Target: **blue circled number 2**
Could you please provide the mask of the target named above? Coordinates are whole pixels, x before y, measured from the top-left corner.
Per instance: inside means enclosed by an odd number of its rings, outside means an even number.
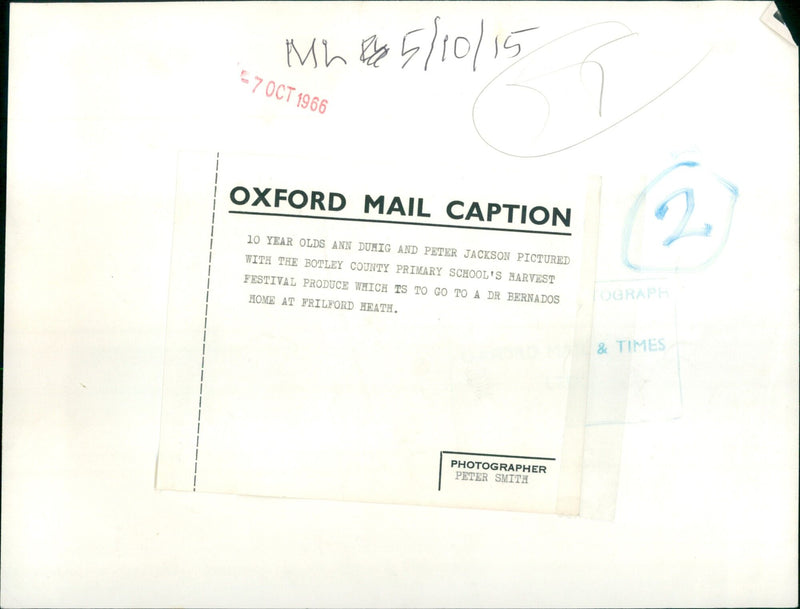
[[[690,188],[686,188],[672,194],[657,207],[654,216],[660,220],[663,220],[669,208],[667,204],[681,195],[685,195],[685,211],[681,219],[673,231],[662,242],[665,247],[667,247],[680,238],[692,236],[704,236],[708,237],[711,233],[712,228],[711,224],[705,223],[702,229],[697,229],[686,231],[686,227],[691,217],[695,207],[694,198],[694,189]]]
[[[675,271],[700,269],[713,261],[725,245],[732,221],[734,204],[738,197],[738,189],[731,183],[693,161],[684,161],[667,168],[651,181],[638,196],[626,219],[622,241],[623,264],[636,271]]]

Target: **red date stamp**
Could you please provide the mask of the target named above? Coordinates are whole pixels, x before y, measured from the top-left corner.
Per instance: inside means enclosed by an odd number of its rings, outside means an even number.
[[[294,103],[297,108],[304,109],[321,114],[325,114],[328,104],[328,100],[300,91],[292,86],[272,80],[266,80],[243,69],[240,74],[240,81],[245,84],[252,85],[251,93],[263,94],[268,98],[289,104]]]

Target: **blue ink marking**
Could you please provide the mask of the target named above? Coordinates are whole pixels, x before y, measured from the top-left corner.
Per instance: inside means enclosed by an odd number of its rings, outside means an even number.
[[[694,189],[690,188],[684,188],[668,196],[655,211],[655,217],[662,221],[668,210],[668,203],[682,194],[685,195],[686,207],[683,217],[671,234],[663,241],[663,246],[668,246],[678,239],[690,236],[709,236],[712,228],[711,224],[705,223],[703,229],[698,229],[688,232],[684,232],[695,206],[694,197]]]
[[[695,270],[704,268],[714,260],[726,243],[731,224],[733,207],[740,193],[735,185],[717,175],[706,171],[700,174],[700,164],[695,161],[686,161],[675,164],[663,171],[646,186],[638,196],[628,215],[623,232],[623,264],[636,271],[664,271]],[[661,242],[662,247],[669,248],[679,240],[689,237],[711,238],[714,225],[710,222],[703,222],[701,226],[686,230],[698,205],[694,195],[700,178],[712,178],[714,182],[722,187],[727,199],[727,213],[721,219],[724,226],[716,232],[716,247],[702,258],[685,265],[683,261],[691,256],[684,252],[680,264],[668,265],[658,260],[633,262],[630,255],[631,239],[635,224],[648,197],[657,186],[681,169],[690,175],[678,176],[676,181],[681,185],[662,198],[655,207],[653,215],[658,221],[665,221],[669,208],[669,203],[682,195],[685,201],[685,209],[683,215],[672,230]],[[719,199],[700,204],[700,213],[713,215],[720,212]],[[710,206],[716,203],[716,209]]]

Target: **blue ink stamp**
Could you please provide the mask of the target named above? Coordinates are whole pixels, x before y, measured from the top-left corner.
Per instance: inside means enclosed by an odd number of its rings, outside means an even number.
[[[676,164],[663,171],[644,188],[637,198],[629,213],[624,226],[622,244],[622,255],[625,266],[637,271],[672,271],[699,270],[710,264],[719,254],[727,241],[731,225],[735,202],[738,198],[738,189],[733,184],[703,167],[697,161],[685,161]]]

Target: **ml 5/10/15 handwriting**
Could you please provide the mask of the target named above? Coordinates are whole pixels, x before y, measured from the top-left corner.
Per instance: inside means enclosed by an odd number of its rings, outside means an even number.
[[[517,29],[488,39],[484,18],[475,23],[470,32],[440,26],[441,16],[434,16],[430,27],[412,28],[401,36],[381,37],[377,34],[370,34],[361,39],[358,60],[364,65],[376,68],[382,67],[391,62],[389,58],[399,53],[400,68],[419,67],[426,71],[437,64],[471,62],[472,71],[476,71],[479,57],[493,60],[517,58],[522,52],[526,34],[536,30],[538,26]],[[309,67],[314,68],[323,67],[328,68],[347,65],[354,55],[338,54],[332,49],[333,45],[325,38],[312,38],[310,43],[297,41],[292,36],[285,40],[286,61],[289,68]]]

